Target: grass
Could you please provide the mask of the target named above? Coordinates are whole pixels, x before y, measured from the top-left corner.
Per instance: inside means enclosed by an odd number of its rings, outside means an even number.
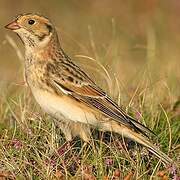
[[[168,174],[168,170],[151,154],[149,154],[146,150],[136,146],[130,141],[124,141],[116,135],[98,133],[96,130],[93,134],[94,138],[90,144],[84,147],[80,139],[76,139],[73,146],[71,148],[64,146],[62,154],[56,150],[65,143],[63,136],[53,123],[52,118],[41,112],[34,102],[32,102],[31,94],[27,88],[19,91],[12,97],[4,99],[4,102],[1,101],[1,107],[3,111],[1,124],[0,125],[1,129],[0,160],[1,172],[0,176],[6,176],[18,179],[58,179],[58,177],[63,176],[68,177],[68,179],[81,178],[82,176],[86,179],[102,179],[106,177],[112,180],[114,173],[120,173],[120,177],[127,177],[131,172],[134,179],[156,179],[158,171],[163,170]],[[177,161],[178,160],[179,142],[179,133],[178,120],[173,111],[167,110],[166,111],[160,106],[153,112],[145,111],[151,107],[143,107],[143,113],[144,121],[151,127],[157,135],[158,144],[164,152],[168,153],[170,157]],[[154,113],[153,117],[150,115]]]
[[[93,138],[89,145],[84,145],[80,139],[76,138],[70,146],[66,145],[63,135],[53,122],[53,119],[43,112],[41,110],[34,100],[30,91],[25,85],[18,84],[20,78],[16,78],[15,83],[12,82],[1,88],[2,92],[0,98],[0,179],[50,179],[82,179],[82,176],[85,180],[102,179],[106,180],[115,179],[161,179],[171,177],[168,168],[164,167],[162,163],[145,149],[126,139],[125,140],[115,134],[104,133],[93,130]],[[179,164],[180,152],[180,128],[179,124],[180,118],[180,102],[179,95],[180,89],[179,82],[178,61],[169,61],[171,52],[163,54],[160,50],[160,41],[156,35],[155,29],[150,26],[147,28],[146,39],[147,43],[146,46],[132,46],[135,48],[126,49],[127,43],[125,45],[126,35],[122,37],[117,33],[118,29],[114,20],[112,20],[112,36],[105,45],[99,46],[99,42],[96,41],[96,34],[91,26],[88,27],[89,33],[89,45],[83,48],[86,55],[76,55],[76,58],[83,68],[89,70],[92,77],[112,96],[115,101],[124,106],[124,109],[135,117],[142,123],[154,131],[157,136],[153,140],[162,151],[166,153],[175,161]],[[19,59],[22,60],[21,52],[12,38],[8,36],[6,39],[6,46],[12,46]],[[135,57],[139,57],[139,53],[144,56],[145,63],[139,62],[139,66],[134,62],[125,60]],[[156,60],[167,56],[164,64]],[[23,77],[22,69],[17,72],[17,76]],[[131,39],[127,41],[132,45],[135,43],[136,39]],[[121,45],[117,39],[125,40]],[[75,44],[82,46],[79,42],[74,41]],[[61,151],[57,150],[61,147]]]

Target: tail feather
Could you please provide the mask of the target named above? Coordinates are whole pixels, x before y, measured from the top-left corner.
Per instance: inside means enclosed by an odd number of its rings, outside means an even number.
[[[148,128],[143,125],[135,120],[133,118],[129,117],[130,120],[134,125],[135,126],[143,132],[144,132],[145,135],[151,135],[155,136],[155,133]]]
[[[154,145],[144,136],[135,132],[132,130],[131,130],[126,127],[121,128],[123,127],[122,126],[118,125],[119,127],[115,126],[117,127],[113,128],[114,132],[115,132],[122,135],[123,136],[131,139],[146,147],[151,152],[156,156],[162,160],[165,164],[173,164],[173,160],[166,155],[166,154],[161,151]]]

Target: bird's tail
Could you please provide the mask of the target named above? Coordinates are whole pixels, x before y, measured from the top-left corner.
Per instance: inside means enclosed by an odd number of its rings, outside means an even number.
[[[147,139],[148,138],[144,136],[126,127],[122,127],[122,125],[116,124],[114,128],[112,125],[112,130],[117,133],[122,135],[124,137],[129,138],[138,143],[148,148],[149,151],[153,153],[153,154],[159,158],[165,163],[169,165],[171,164],[171,165],[173,164],[173,160],[166,155],[166,154],[161,151]]]

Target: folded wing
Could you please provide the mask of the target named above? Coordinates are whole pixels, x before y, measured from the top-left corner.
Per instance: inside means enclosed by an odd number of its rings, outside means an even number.
[[[120,123],[121,123],[126,126],[131,128],[135,131],[141,133],[146,136],[149,134],[153,134],[153,132],[135,120],[124,112],[106,93],[101,89],[77,66],[73,64],[69,67],[69,64],[65,63],[63,65],[62,61],[61,63],[59,71],[61,73],[55,73],[51,75],[49,80],[50,82],[57,90],[62,91],[66,94],[71,96],[77,100],[78,100],[90,107],[94,108],[98,111]],[[69,69],[66,68],[67,65]]]

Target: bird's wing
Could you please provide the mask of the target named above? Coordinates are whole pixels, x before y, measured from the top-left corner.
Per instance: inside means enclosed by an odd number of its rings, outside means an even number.
[[[137,132],[139,132],[145,135],[149,134],[150,132],[152,135],[152,131],[136,121],[131,117],[124,112],[109,96],[90,79],[79,67],[74,64],[70,63],[72,65],[67,64],[67,61],[64,65],[62,62],[59,66],[59,75],[57,72],[51,75],[50,78],[51,83],[56,89],[64,92],[65,94],[70,95],[76,99],[87,105],[96,109],[96,110],[126,126],[131,128]],[[56,69],[58,70],[57,66]]]

